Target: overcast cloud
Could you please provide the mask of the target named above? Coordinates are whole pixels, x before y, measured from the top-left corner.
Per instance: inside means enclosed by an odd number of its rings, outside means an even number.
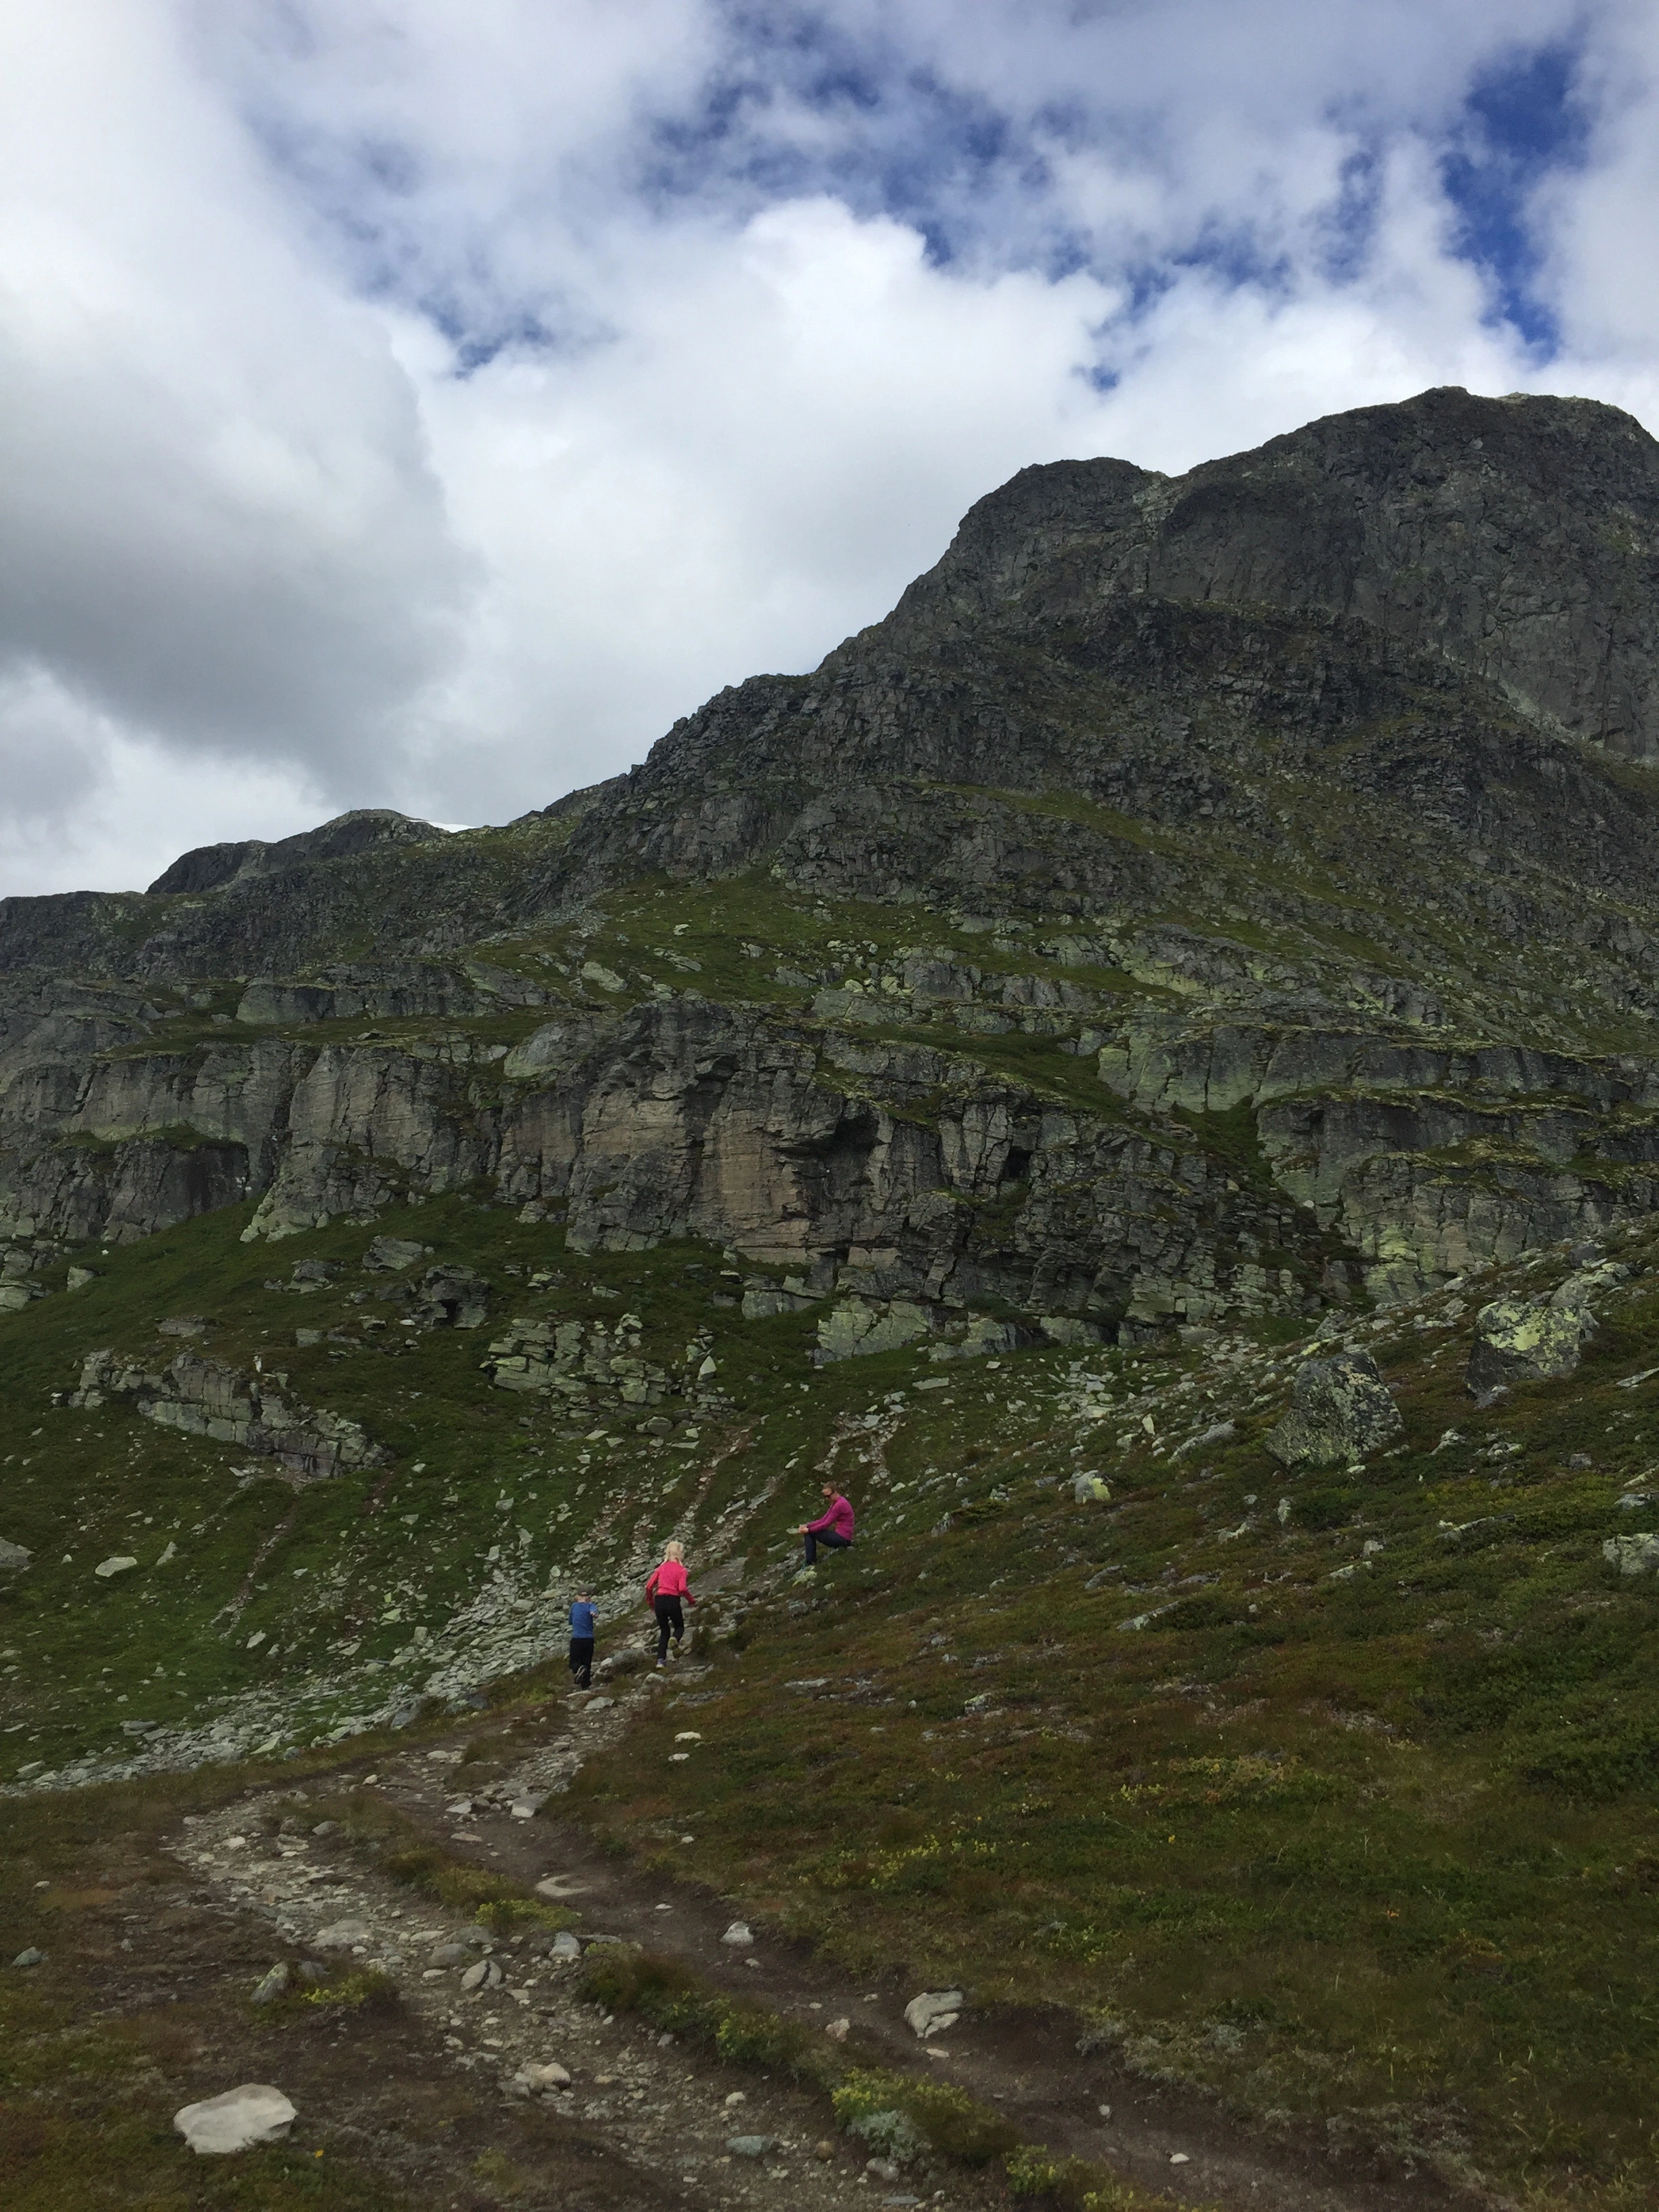
[[[0,892],[143,884],[185,846],[227,836],[281,836],[350,805],[392,805],[448,823],[500,820],[623,767],[713,690],[759,669],[808,667],[939,555],[964,507],[1027,461],[1104,452],[1176,470],[1333,410],[1443,383],[1592,393],[1659,425],[1659,24],[1650,6],[1516,0],[842,0],[800,7],[653,0],[72,0],[0,21]]]

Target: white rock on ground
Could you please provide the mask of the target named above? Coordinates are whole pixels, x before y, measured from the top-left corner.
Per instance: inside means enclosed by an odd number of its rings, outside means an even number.
[[[371,1940],[372,1929],[364,1919],[347,1917],[331,1923],[319,1931],[313,1940],[313,1947],[322,1949],[343,1949],[367,1943]]]
[[[963,1992],[957,1989],[943,1991],[924,1992],[911,2000],[905,2008],[904,2018],[918,2038],[924,2039],[953,2026],[959,2017],[963,2003]]]
[[[526,2065],[514,2078],[532,2090],[562,2088],[571,2086],[572,2077],[567,2069],[554,2061],[544,2063]]]
[[[746,1948],[752,1946],[755,1939],[748,1924],[741,1921],[734,1921],[726,1928],[720,1940],[724,1944],[733,1948]]]
[[[213,2098],[183,2107],[174,2115],[174,2124],[194,2151],[201,2154],[231,2154],[262,2142],[283,2140],[296,2116],[296,2109],[284,2094],[269,2084],[246,2084]]]
[[[107,1579],[138,1566],[137,1557],[119,1555],[107,1558],[97,1565],[94,1570],[94,1575],[100,1578]]]

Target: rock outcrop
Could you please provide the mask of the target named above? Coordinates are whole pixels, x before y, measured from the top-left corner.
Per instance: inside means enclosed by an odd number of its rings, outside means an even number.
[[[140,1414],[161,1426],[212,1439],[253,1454],[278,1459],[293,1479],[307,1480],[327,1478],[343,1467],[367,1468],[386,1464],[392,1455],[353,1420],[288,1401],[285,1375],[249,1375],[191,1352],[180,1352],[161,1373],[146,1371],[106,1349],[87,1354],[71,1404],[94,1407],[111,1396],[132,1398]]]
[[[956,1324],[975,1306],[1109,1334],[1405,1296],[1546,1242],[1597,1237],[1659,1205],[1659,625],[1653,616],[1659,448],[1630,417],[1590,402],[1442,392],[1338,416],[1174,479],[1105,459],[1029,469],[975,506],[938,567],[810,675],[753,678],[675,726],[640,768],[499,830],[452,834],[383,811],[349,815],[298,838],[189,853],[144,893],[0,902],[0,1311],[67,1285],[68,1247],[130,1241],[210,1209],[246,1206],[248,1240],[275,1239],[466,1188],[553,1219],[587,1253],[700,1237],[790,1278],[744,1288],[779,1316],[818,1300],[821,1358],[929,1336],[940,1352],[975,1347]],[[426,1320],[481,1326],[483,1291],[427,1281]],[[667,917],[681,893],[725,920],[695,957]],[[525,1343],[502,1357],[526,1360],[553,1373],[556,1347]]]

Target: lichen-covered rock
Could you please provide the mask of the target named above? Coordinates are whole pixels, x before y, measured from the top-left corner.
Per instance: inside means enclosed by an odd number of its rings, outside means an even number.
[[[21,1572],[28,1570],[33,1554],[29,1549],[5,1540],[0,1540],[0,1573]]]
[[[1603,1557],[1625,1577],[1637,1576],[1659,1567],[1659,1534],[1646,1532],[1607,1539],[1602,1546]]]
[[[932,1309],[902,1298],[878,1304],[854,1297],[836,1305],[818,1322],[817,1346],[812,1356],[816,1364],[828,1364],[854,1356],[868,1355],[897,1348],[929,1334],[939,1326],[939,1315]]]
[[[194,1352],[180,1352],[161,1374],[147,1371],[106,1349],[87,1354],[71,1405],[94,1407],[111,1395],[135,1398],[141,1415],[163,1426],[234,1445],[240,1449],[279,1459],[295,1478],[311,1480],[331,1476],[343,1467],[366,1468],[386,1464],[393,1455],[351,1419],[288,1401],[283,1395],[288,1378],[279,1374],[251,1375]]]
[[[1573,1373],[1581,1363],[1581,1346],[1596,1326],[1585,1298],[1575,1297],[1558,1304],[1554,1299],[1510,1297],[1492,1302],[1480,1311],[1467,1371],[1467,1388],[1479,1397],[1520,1381],[1559,1379]]]
[[[591,1407],[652,1407],[672,1396],[692,1394],[707,1352],[700,1340],[689,1347],[679,1375],[641,1356],[641,1322],[637,1315],[623,1314],[611,1328],[604,1322],[514,1320],[502,1337],[491,1344],[482,1364],[497,1389],[562,1399],[573,1413]]]
[[[1290,1411],[1264,1440],[1268,1452],[1291,1469],[1352,1466],[1396,1440],[1404,1431],[1401,1416],[1370,1355],[1360,1352],[1304,1362],[1296,1375]]]

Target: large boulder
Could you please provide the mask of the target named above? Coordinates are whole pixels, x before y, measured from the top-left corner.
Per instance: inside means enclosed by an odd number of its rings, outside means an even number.
[[[1404,1422],[1370,1355],[1359,1352],[1304,1363],[1295,1377],[1291,1410],[1264,1440],[1270,1454],[1291,1470],[1352,1465],[1401,1436]]]
[[[430,1268],[419,1282],[414,1317],[426,1327],[480,1328],[488,1318],[488,1301],[492,1285],[475,1270],[449,1262]]]
[[[1571,1375],[1580,1365],[1582,1344],[1595,1333],[1595,1323],[1586,1297],[1563,1295],[1577,1288],[1571,1281],[1549,1298],[1504,1297],[1487,1305],[1479,1312],[1466,1377],[1468,1391],[1480,1398],[1516,1382],[1560,1378]]]

